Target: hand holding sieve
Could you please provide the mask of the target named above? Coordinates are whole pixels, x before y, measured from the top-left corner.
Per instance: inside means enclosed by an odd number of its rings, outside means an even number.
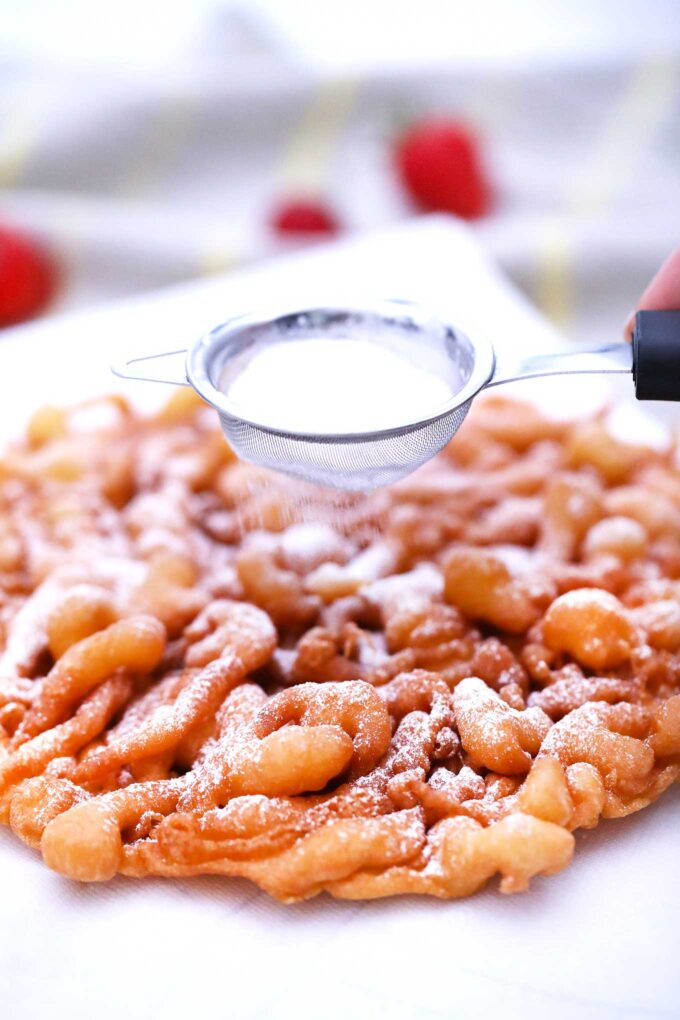
[[[224,435],[239,457],[316,483],[351,490],[371,490],[404,477],[439,452],[459,429],[476,395],[485,388],[531,377],[601,373],[631,374],[637,399],[680,400],[680,311],[642,311],[637,314],[632,345],[621,342],[595,347],[570,346],[562,351],[515,356],[505,350],[497,354],[487,338],[469,336],[419,305],[398,301],[380,301],[370,305],[339,305],[243,316],[225,321],[186,350],[134,357],[111,366],[123,378],[192,386],[218,413]],[[304,406],[296,406],[277,423],[277,410],[252,412],[229,395],[230,381],[261,351],[274,345],[322,338],[341,342],[354,339],[375,343],[417,367],[424,365],[448,384],[448,399],[410,417],[375,428],[352,431],[352,392],[347,393],[347,428],[328,430],[307,427]],[[134,366],[153,360],[182,357],[183,366],[173,377],[139,375]],[[285,398],[286,380],[279,380]]]

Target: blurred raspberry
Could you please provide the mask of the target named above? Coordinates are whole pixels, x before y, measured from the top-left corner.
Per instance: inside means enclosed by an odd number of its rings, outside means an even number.
[[[403,184],[416,204],[424,209],[450,212],[467,219],[480,217],[488,213],[491,203],[491,190],[481,162],[477,139],[467,126],[453,120],[439,119],[427,119],[412,125],[396,142],[395,159]]]
[[[0,225],[0,327],[15,324],[34,317],[46,307],[54,293],[56,285],[56,275],[54,265],[47,251],[31,237],[16,229]]]
[[[270,219],[270,224],[274,232],[282,236],[303,235],[325,235],[332,236],[340,232],[340,225],[334,213],[323,202],[313,199],[288,199],[282,201],[274,210]]]

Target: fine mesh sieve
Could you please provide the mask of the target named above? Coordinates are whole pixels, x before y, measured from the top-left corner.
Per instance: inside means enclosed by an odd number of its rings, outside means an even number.
[[[384,435],[369,434],[352,437],[309,437],[268,431],[220,413],[220,419],[225,436],[234,450],[245,459],[318,484],[336,486],[350,490],[365,491],[388,485],[414,470],[441,450],[462,424],[471,404],[470,399],[441,418],[420,426],[395,429]]]
[[[514,380],[544,375],[633,372],[638,396],[653,399],[680,399],[680,312],[639,312],[633,345],[618,343],[587,349],[573,346],[561,352],[498,358],[486,337],[474,339],[418,305],[400,301],[383,301],[370,304],[343,304],[242,316],[228,320],[200,339],[188,350],[134,357],[111,367],[121,377],[188,385],[217,410],[225,437],[238,455],[251,462],[317,483],[352,490],[368,490],[387,485],[412,472],[442,449],[460,427],[476,394],[483,388]],[[425,366],[433,375],[446,380],[448,398],[415,417],[389,421],[384,427],[350,431],[357,414],[350,391],[347,395],[347,429],[330,431],[305,428],[305,407],[279,402],[279,406],[253,412],[229,396],[230,383],[257,352],[276,344],[322,338],[339,342],[360,338],[407,359],[415,368]],[[137,374],[129,367],[143,361],[182,356],[184,369],[172,378]],[[377,381],[375,400],[381,400],[381,382]],[[286,378],[280,378],[280,389],[285,398]],[[324,385],[333,386],[333,378],[325,378]],[[669,372],[677,382],[669,386]]]

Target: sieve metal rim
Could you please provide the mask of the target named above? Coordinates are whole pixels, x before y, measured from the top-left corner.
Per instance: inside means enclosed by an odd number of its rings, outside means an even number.
[[[473,344],[469,336],[441,315],[418,302],[385,299],[368,303],[364,301],[350,302],[345,301],[324,305],[316,303],[310,306],[284,305],[243,314],[227,320],[197,339],[187,352],[185,369],[189,383],[203,399],[221,414],[272,435],[315,443],[359,443],[408,433],[439,421],[470,400],[488,383],[494,372],[495,356],[492,344],[483,337],[477,337]],[[244,416],[232,401],[212,383],[209,373],[209,360],[218,342],[221,348],[247,330],[267,327],[277,320],[297,315],[363,313],[386,320],[406,311],[423,330],[428,322],[435,321],[449,332],[464,339],[474,352],[474,362],[469,379],[448,401],[438,407],[436,414],[408,421],[402,424],[375,430],[325,433],[290,430]]]

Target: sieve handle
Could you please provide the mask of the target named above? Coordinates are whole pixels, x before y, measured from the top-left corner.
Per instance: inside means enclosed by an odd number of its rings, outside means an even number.
[[[161,383],[173,385],[188,386],[185,365],[187,349],[171,351],[132,357],[114,362],[111,366],[111,371],[119,377],[130,380]],[[174,364],[171,376],[147,375],[131,370],[130,366],[149,361],[157,361],[163,359],[177,358],[182,357],[181,366]]]
[[[520,356],[497,354],[494,372],[488,385],[493,386],[508,382],[538,377],[569,374],[631,373],[633,366],[633,353],[631,345],[624,342],[603,345],[599,347],[573,345],[560,351],[531,354]]]
[[[632,343],[613,343],[595,348],[571,346],[563,351],[531,354],[521,357],[499,356],[489,386],[520,379],[563,374],[607,373],[632,373],[637,398],[643,400],[680,401],[680,310],[641,310],[636,315]]]

